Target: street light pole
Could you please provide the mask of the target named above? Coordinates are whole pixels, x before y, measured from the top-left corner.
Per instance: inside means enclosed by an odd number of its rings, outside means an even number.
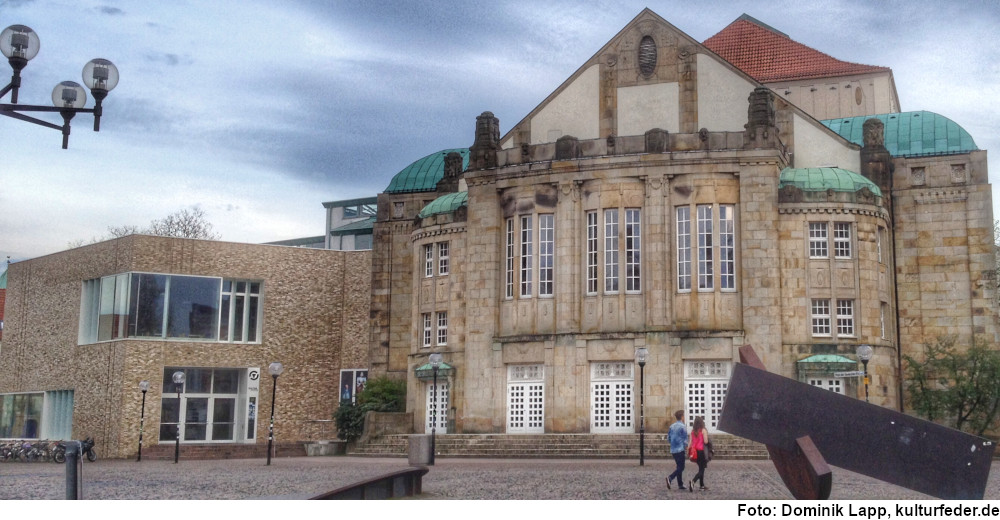
[[[434,465],[435,461],[436,447],[436,425],[438,421],[437,413],[438,413],[439,404],[437,396],[438,390],[437,376],[443,357],[440,353],[432,353],[429,358],[430,363],[432,367],[433,377],[433,384],[432,403],[433,407],[432,414],[432,428],[431,451],[429,461],[429,465]]]
[[[639,462],[640,466],[644,466],[644,368],[648,354],[648,349],[645,347],[639,347],[636,352],[636,359],[640,369],[640,407],[639,452]]]
[[[186,379],[184,371],[179,370],[174,373],[172,377],[177,393],[177,411],[178,415],[176,427],[175,455],[174,460],[174,464],[178,463],[179,457],[179,445],[181,434],[180,426],[183,416],[181,412],[181,391]]]
[[[146,397],[146,393],[150,386],[149,381],[144,380],[139,383],[139,387],[142,393],[142,399],[141,412],[139,436],[137,462],[141,462],[141,456],[143,436],[144,426],[144,409]]]
[[[276,391],[276,382],[278,377],[283,371],[283,365],[279,362],[273,362],[269,365],[268,370],[272,377],[273,381],[270,420],[268,440],[267,457],[266,465],[270,465],[271,461],[273,445],[274,415]]]
[[[856,351],[858,358],[862,361],[864,370],[864,375],[865,397],[866,403],[869,402],[869,394],[868,385],[869,387],[868,363],[873,356],[873,349],[869,344],[859,345]]]
[[[90,90],[95,100],[95,106],[91,109],[82,108],[86,105],[86,94],[82,86],[72,81],[64,81],[56,85],[52,93],[53,106],[18,105],[18,91],[21,85],[21,70],[37,55],[40,45],[38,35],[30,28],[23,25],[12,25],[0,32],[0,52],[6,57],[13,71],[11,82],[0,89],[0,98],[11,93],[11,104],[0,104],[0,115],[6,116],[61,131],[63,135],[62,149],[68,148],[68,140],[70,132],[70,120],[78,113],[94,113],[94,132],[99,131],[103,100],[119,81],[119,72],[112,62],[100,58],[92,60],[85,65],[82,72],[82,80]],[[62,126],[26,115],[22,112],[59,112],[63,119]]]

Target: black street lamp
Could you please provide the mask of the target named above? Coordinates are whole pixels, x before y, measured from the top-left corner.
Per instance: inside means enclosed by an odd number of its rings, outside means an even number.
[[[864,370],[864,375],[865,395],[866,403],[869,402],[869,392],[868,388],[869,384],[869,379],[867,367],[869,362],[873,356],[873,348],[869,345],[865,344],[857,347],[856,353],[859,359],[862,361]]]
[[[144,380],[139,383],[139,387],[142,393],[142,402],[139,434],[138,453],[137,462],[141,462],[141,455],[143,435],[144,425],[144,409],[146,397],[146,394],[150,386],[149,381]]]
[[[180,425],[182,420],[181,407],[181,391],[186,379],[184,371],[180,370],[173,373],[172,378],[176,388],[178,401],[177,406],[177,411],[178,415],[176,427],[175,455],[174,464],[178,463],[179,457],[179,444],[181,435]]]
[[[437,394],[438,393],[437,380],[438,373],[443,357],[440,353],[432,353],[429,357],[429,361],[431,365],[433,374],[433,392],[432,403],[433,407],[432,414],[432,428],[431,451],[428,465],[434,465],[435,461],[436,445],[436,425],[438,421],[437,413],[439,406]]]
[[[11,96],[11,104],[0,104],[0,115],[6,116],[61,131],[63,135],[62,149],[67,149],[70,130],[70,120],[78,113],[94,113],[94,132],[99,131],[102,112],[102,101],[117,84],[119,79],[118,70],[112,62],[99,58],[92,60],[85,65],[82,72],[83,82],[90,90],[95,100],[94,109],[84,109],[87,99],[84,87],[72,81],[63,81],[56,86],[52,93],[53,106],[25,105],[18,105],[18,90],[21,85],[21,71],[38,52],[40,47],[39,37],[33,30],[23,25],[12,25],[0,32],[0,52],[6,57],[13,71],[11,82],[0,90],[0,99],[9,92]],[[23,114],[22,112],[59,112],[63,119],[62,126]]]
[[[273,362],[269,365],[268,370],[273,379],[272,390],[272,394],[270,420],[268,440],[267,459],[266,465],[270,465],[271,461],[273,445],[273,440],[274,436],[273,432],[274,426],[274,414],[276,391],[276,382],[278,377],[283,371],[283,365],[279,362]]]
[[[648,349],[645,347],[639,347],[636,351],[636,360],[640,368],[640,409],[639,450],[639,462],[640,466],[644,466],[644,367],[646,363],[648,355]]]

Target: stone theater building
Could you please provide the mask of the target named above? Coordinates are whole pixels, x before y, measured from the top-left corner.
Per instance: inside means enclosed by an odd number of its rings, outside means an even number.
[[[752,344],[771,371],[837,392],[859,396],[859,379],[838,377],[835,372],[860,370],[855,351],[861,343],[873,346],[871,402],[894,408],[902,406],[901,353],[914,353],[944,335],[995,342],[993,221],[985,155],[961,126],[934,112],[900,112],[891,69],[837,61],[745,15],[703,44],[697,42],[648,9],[643,11],[529,114],[505,132],[490,111],[477,117],[472,146],[433,153],[402,170],[379,197],[373,249],[371,371],[408,380],[408,410],[414,412],[414,430],[457,433],[636,433],[640,370],[635,360],[638,348],[649,350],[644,370],[647,429],[664,432],[675,408],[706,417],[710,430],[716,426],[739,345]],[[435,392],[427,358],[436,351],[444,355]]]
[[[648,9],[643,11],[521,120],[506,128],[488,111],[469,123],[469,142],[418,159],[395,175],[378,198],[327,203],[327,237],[310,237],[343,251],[133,235],[9,265],[0,371],[0,439],[96,437],[102,457],[135,456],[142,412],[138,382],[151,382],[145,406],[145,443],[208,445],[220,456],[263,455],[273,386],[265,369],[276,360],[287,368],[277,381],[276,437],[282,442],[332,439],[332,413],[371,377],[405,378],[413,433],[638,433],[639,380],[643,381],[647,432],[665,432],[677,408],[716,427],[739,345],[751,344],[772,372],[855,397],[865,395],[857,380],[836,373],[859,370],[857,346],[872,345],[870,401],[884,407],[904,407],[901,354],[917,353],[942,335],[997,344],[992,209],[985,153],[959,124],[932,112],[901,112],[891,69],[836,60],[744,15],[701,44]],[[179,398],[170,376],[179,370],[188,376]],[[435,386],[430,354],[443,354]],[[635,358],[640,348],[649,352],[641,370]]]

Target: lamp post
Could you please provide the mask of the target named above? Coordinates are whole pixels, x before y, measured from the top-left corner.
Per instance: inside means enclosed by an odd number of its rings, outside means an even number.
[[[181,391],[186,379],[185,374],[181,369],[173,373],[172,378],[176,388],[178,401],[177,406],[177,411],[178,415],[176,427],[175,455],[174,460],[174,464],[178,463],[179,457],[180,427],[182,418],[181,409]]]
[[[268,439],[267,457],[267,461],[266,465],[270,465],[271,461],[273,445],[274,414],[276,391],[276,382],[278,377],[283,371],[283,365],[279,362],[272,362],[268,367],[269,372],[272,377],[273,382],[272,387],[272,394],[270,420]]]
[[[432,415],[432,428],[431,451],[429,461],[429,465],[434,465],[435,461],[436,445],[436,425],[438,421],[437,416],[439,405],[437,397],[438,388],[437,385],[437,379],[438,373],[443,357],[440,353],[432,353],[429,358],[433,374],[433,387],[432,402],[433,406]]]
[[[142,402],[139,434],[138,453],[137,462],[141,462],[141,455],[143,435],[144,425],[144,409],[146,397],[146,394],[150,386],[149,380],[142,380],[139,384],[139,388],[142,393]]]
[[[869,383],[869,378],[867,369],[868,363],[873,356],[873,349],[869,344],[858,345],[856,352],[858,358],[862,361],[864,370],[864,376],[865,395],[866,403],[869,402],[869,393],[868,389]]]
[[[67,149],[70,130],[70,120],[78,113],[92,113],[94,117],[94,132],[99,131],[103,100],[119,81],[119,72],[112,62],[100,58],[92,60],[85,65],[82,72],[83,82],[90,90],[95,100],[94,108],[88,109],[84,108],[87,96],[82,86],[72,81],[64,81],[56,85],[52,93],[53,106],[25,105],[18,105],[18,91],[21,85],[21,71],[37,54],[41,45],[38,36],[31,28],[23,25],[12,25],[0,32],[0,52],[6,57],[13,71],[11,82],[0,90],[0,98],[10,92],[11,104],[0,104],[0,115],[6,116],[61,131],[63,135],[62,149]],[[63,119],[62,126],[23,114],[22,112],[59,112]]]
[[[648,349],[645,347],[639,347],[636,352],[636,360],[640,368],[640,412],[639,416],[640,420],[639,439],[639,462],[640,466],[644,466],[644,367],[646,363],[648,355]]]

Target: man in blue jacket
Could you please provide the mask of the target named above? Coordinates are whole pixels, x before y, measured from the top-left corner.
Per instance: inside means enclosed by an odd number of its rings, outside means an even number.
[[[676,465],[676,470],[666,478],[667,488],[671,489],[671,481],[676,477],[679,490],[686,489],[683,484],[682,474],[685,466],[686,450],[689,437],[686,425],[684,423],[684,410],[678,410],[674,414],[677,421],[670,426],[668,433],[668,437],[670,445],[670,450]]]

